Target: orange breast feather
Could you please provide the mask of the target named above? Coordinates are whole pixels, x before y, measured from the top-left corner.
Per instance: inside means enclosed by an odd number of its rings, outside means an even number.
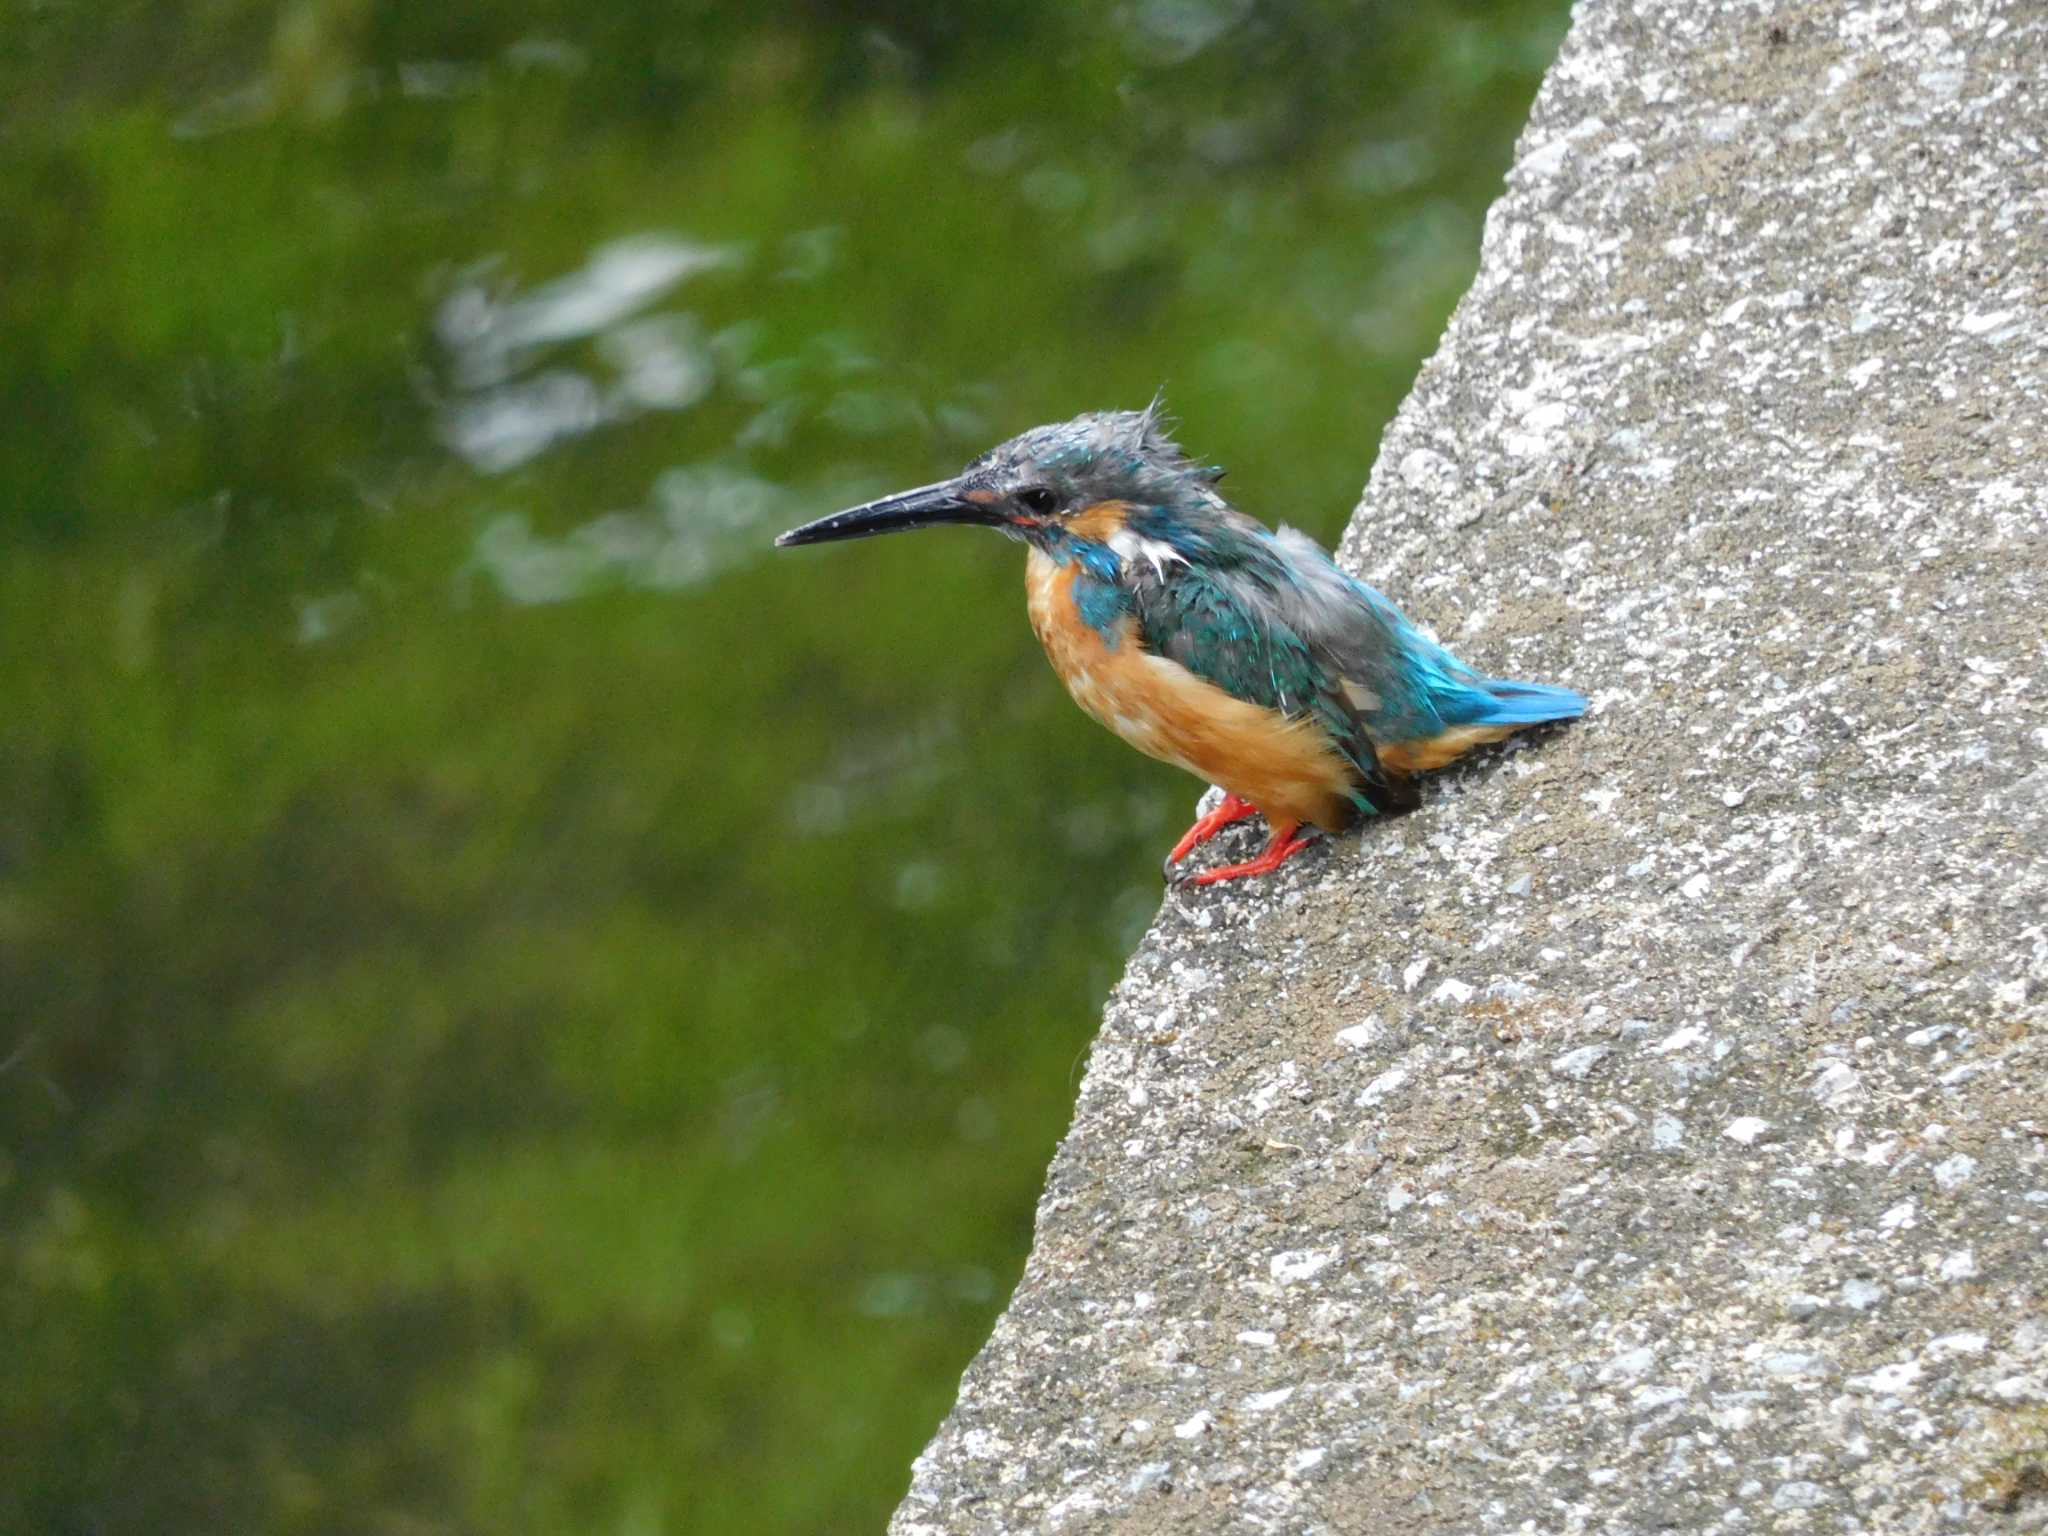
[[[1033,549],[1026,571],[1029,618],[1054,668],[1082,709],[1138,750],[1228,789],[1255,805],[1275,824],[1304,821],[1331,830],[1341,829],[1352,817],[1352,770],[1318,726],[1236,698],[1169,659],[1142,650],[1133,617],[1123,616],[1108,640],[1082,619],[1072,598],[1078,564],[1062,565]]]

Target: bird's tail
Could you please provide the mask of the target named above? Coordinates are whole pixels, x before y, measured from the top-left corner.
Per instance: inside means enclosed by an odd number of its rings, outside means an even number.
[[[1481,685],[1485,699],[1464,723],[1475,724],[1526,725],[1579,718],[1585,712],[1587,701],[1580,693],[1564,687],[1497,679],[1485,679]]]

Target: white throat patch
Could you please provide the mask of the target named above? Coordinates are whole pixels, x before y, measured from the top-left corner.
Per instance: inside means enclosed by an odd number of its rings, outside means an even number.
[[[1150,563],[1156,575],[1163,579],[1168,565],[1176,562],[1186,564],[1186,558],[1166,542],[1143,537],[1124,526],[1112,534],[1106,543],[1126,564],[1141,559]]]

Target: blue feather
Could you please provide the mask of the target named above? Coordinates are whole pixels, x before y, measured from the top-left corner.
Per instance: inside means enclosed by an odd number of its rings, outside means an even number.
[[[1483,692],[1467,695],[1471,702],[1468,708],[1445,716],[1452,724],[1530,724],[1579,718],[1584,712],[1588,701],[1574,690],[1556,686],[1486,678],[1482,684]]]
[[[1108,646],[1114,648],[1118,641],[1117,623],[1131,608],[1129,593],[1113,582],[1103,581],[1085,570],[1074,578],[1072,590],[1073,603],[1082,620],[1097,632]]]
[[[1113,584],[1118,581],[1122,563],[1116,553],[1105,545],[1092,540],[1078,537],[1070,537],[1065,541],[1086,572],[1098,582]]]

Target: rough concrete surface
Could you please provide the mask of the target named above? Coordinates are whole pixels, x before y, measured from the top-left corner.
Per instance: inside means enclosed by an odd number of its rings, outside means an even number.
[[[1295,862],[1269,883],[1172,895],[1111,1000],[1018,1290],[915,1474],[894,1532],[2008,1532],[2048,1530],[2048,184],[2048,4],[1616,0],[1582,6],[1488,223],[1481,274],[1386,440],[1343,557],[1486,670],[1577,685],[1595,701],[1588,719],[1434,780],[1422,809]]]

